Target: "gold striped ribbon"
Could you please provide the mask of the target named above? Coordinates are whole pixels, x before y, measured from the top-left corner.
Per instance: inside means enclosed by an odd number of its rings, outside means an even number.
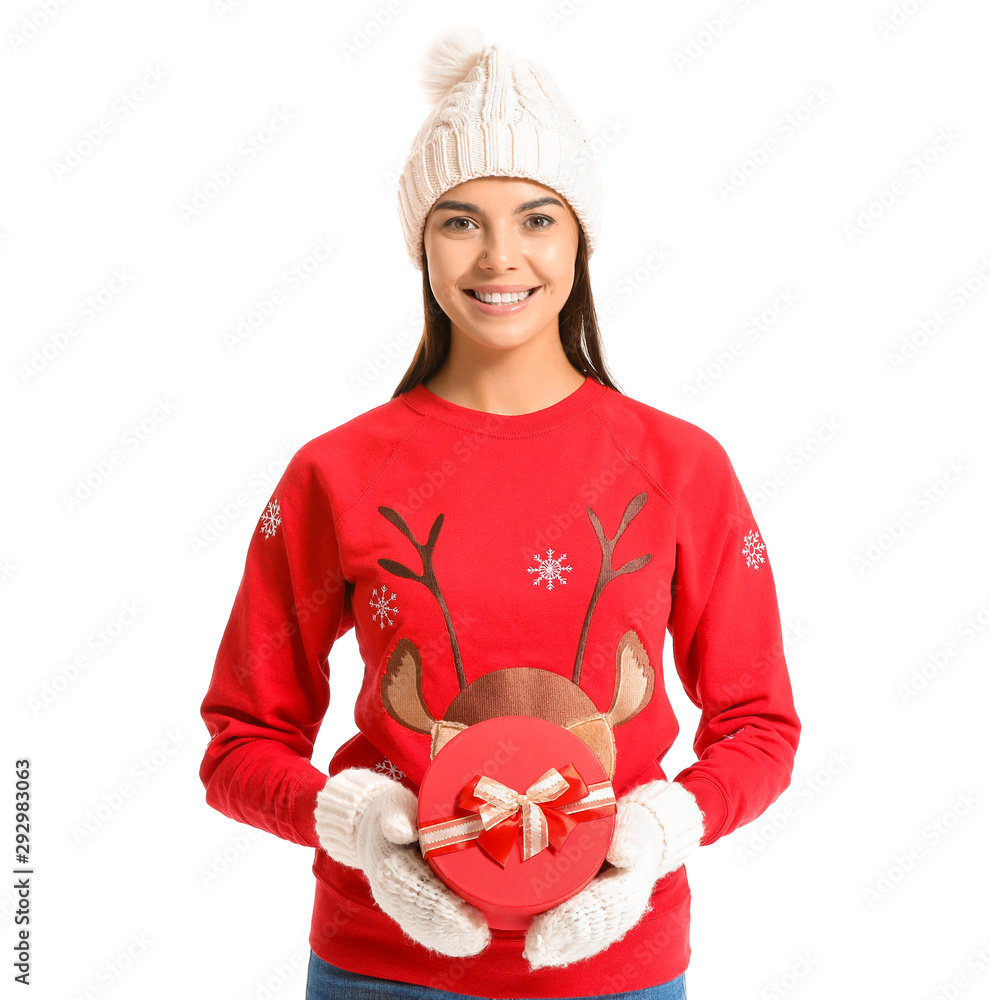
[[[475,844],[504,868],[520,829],[523,835],[523,861],[528,860],[549,847],[559,851],[571,830],[579,823],[616,814],[616,801],[610,780],[586,784],[572,763],[567,763],[559,769],[552,767],[521,793],[485,775],[475,775],[460,792],[457,805],[462,813],[419,827],[419,843],[424,857],[449,853]]]

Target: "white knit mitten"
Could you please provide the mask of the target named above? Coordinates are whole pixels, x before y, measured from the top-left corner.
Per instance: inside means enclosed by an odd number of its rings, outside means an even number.
[[[598,874],[584,890],[555,907],[535,916],[527,930],[523,954],[533,969],[548,966],[563,966],[597,954],[622,938],[650,908],[649,901],[657,880],[680,866],[699,844],[704,831],[702,812],[692,792],[677,782],[657,780],[642,784],[618,800],[614,835],[605,859],[615,866]]]
[[[330,777],[317,796],[316,829],[323,849],[339,862],[365,872],[375,902],[417,943],[448,956],[460,957],[478,954],[492,939],[487,921],[479,910],[451,891],[436,875],[416,848],[403,846],[418,841],[417,799],[414,793],[393,778],[366,768],[347,768]]]

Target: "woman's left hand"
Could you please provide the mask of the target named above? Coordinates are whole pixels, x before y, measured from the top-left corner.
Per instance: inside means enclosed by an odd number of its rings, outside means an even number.
[[[660,780],[645,783],[618,800],[614,833],[606,858],[614,866],[599,873],[583,890],[559,905],[535,916],[527,930],[523,954],[532,968],[567,965],[599,953],[626,935],[651,907],[649,901],[657,880],[679,867],[699,843],[704,831],[703,815],[692,793],[678,783]]]

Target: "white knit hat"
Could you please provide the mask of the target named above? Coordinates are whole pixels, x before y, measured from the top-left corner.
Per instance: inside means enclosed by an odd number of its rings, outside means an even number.
[[[540,65],[520,58],[499,42],[486,47],[479,28],[453,27],[445,29],[425,52],[420,64],[420,85],[434,107],[413,142],[398,185],[398,207],[409,257],[418,270],[423,270],[421,246],[426,217],[436,200],[448,190],[469,179],[490,176],[508,176],[532,179],[558,192],[568,201],[583,228],[589,258],[594,250],[602,222],[603,190],[600,173],[582,125],[547,70]]]

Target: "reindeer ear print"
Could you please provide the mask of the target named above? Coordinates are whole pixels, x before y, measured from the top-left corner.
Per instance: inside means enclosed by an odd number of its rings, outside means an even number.
[[[431,749],[431,759],[436,756],[440,749],[455,735],[467,728],[464,724],[442,720],[438,720],[432,725],[433,737]]]
[[[613,729],[604,716],[598,714],[571,723],[564,727],[584,742],[595,754],[603,766],[610,781],[614,776],[617,752]]]
[[[378,561],[379,565],[390,572],[400,577],[411,579],[419,579],[418,575],[413,571],[407,567],[391,559],[380,558]]]

